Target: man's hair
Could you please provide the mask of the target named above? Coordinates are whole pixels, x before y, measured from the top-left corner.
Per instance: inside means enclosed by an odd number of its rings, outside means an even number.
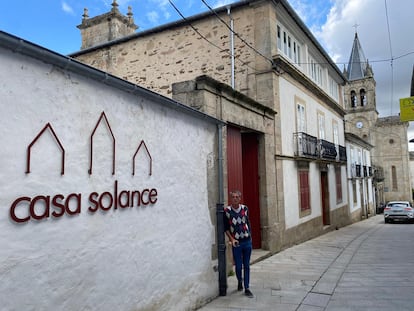
[[[230,192],[230,195],[237,194],[235,195],[241,196],[241,192],[238,190],[234,190]]]

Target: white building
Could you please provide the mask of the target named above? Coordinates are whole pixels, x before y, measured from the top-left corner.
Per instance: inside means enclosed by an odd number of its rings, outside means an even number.
[[[374,169],[371,163],[371,149],[374,147],[364,140],[352,133],[346,133],[347,147],[347,164],[348,186],[350,212],[353,221],[358,221],[363,218],[366,218],[375,214],[374,205],[375,207],[375,200],[373,184],[373,179]]]
[[[0,234],[0,310],[140,310],[147,309],[168,310],[173,306],[178,310],[192,308],[217,295],[217,274],[212,267],[218,263],[211,261],[211,248],[215,243],[215,230],[209,209],[216,204],[219,195],[217,153],[221,124],[218,120],[126,81],[0,31],[0,102],[2,130],[0,155],[1,161]],[[209,196],[214,190],[216,197]]]

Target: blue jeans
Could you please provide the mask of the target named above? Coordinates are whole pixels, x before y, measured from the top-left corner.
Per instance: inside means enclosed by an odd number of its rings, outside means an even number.
[[[247,289],[249,288],[250,272],[250,259],[252,251],[252,243],[250,239],[246,241],[240,242],[239,246],[232,248],[233,256],[235,264],[236,275],[239,282],[244,281],[244,288]],[[242,265],[244,271],[243,280],[242,277]]]

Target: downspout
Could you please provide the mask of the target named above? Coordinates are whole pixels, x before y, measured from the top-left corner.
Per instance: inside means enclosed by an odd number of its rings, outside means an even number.
[[[232,17],[231,16],[231,11],[230,13],[231,6],[227,6],[227,13],[230,18],[230,43],[231,63],[231,86],[234,90],[235,86],[235,65],[234,46],[234,21]]]
[[[218,256],[218,270],[219,292],[219,296],[226,296],[227,287],[226,264],[226,249],[224,229],[224,199],[223,176],[223,132],[223,125],[218,123],[218,190],[218,195],[219,193],[218,202],[216,205],[217,238]]]

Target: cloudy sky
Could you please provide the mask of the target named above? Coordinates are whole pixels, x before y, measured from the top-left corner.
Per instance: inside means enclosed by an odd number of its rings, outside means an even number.
[[[348,63],[357,24],[358,36],[365,54],[372,66],[377,84],[377,109],[381,117],[399,114],[399,98],[409,97],[414,60],[414,41],[412,16],[414,11],[414,0],[289,0],[289,2],[341,70]],[[0,30],[4,31],[63,54],[68,54],[79,50],[81,44],[80,31],[76,28],[81,22],[84,7],[88,8],[90,17],[108,12],[111,8],[112,0],[46,0],[42,1],[26,0],[12,0],[3,5],[0,14]],[[168,0],[118,0],[119,10],[126,15],[128,6],[132,6],[135,22],[139,27],[138,31],[152,28],[181,18]],[[171,0],[185,17],[209,10],[201,0]],[[213,8],[236,1],[220,0],[206,0]],[[414,126],[410,125],[409,139],[414,138]]]

